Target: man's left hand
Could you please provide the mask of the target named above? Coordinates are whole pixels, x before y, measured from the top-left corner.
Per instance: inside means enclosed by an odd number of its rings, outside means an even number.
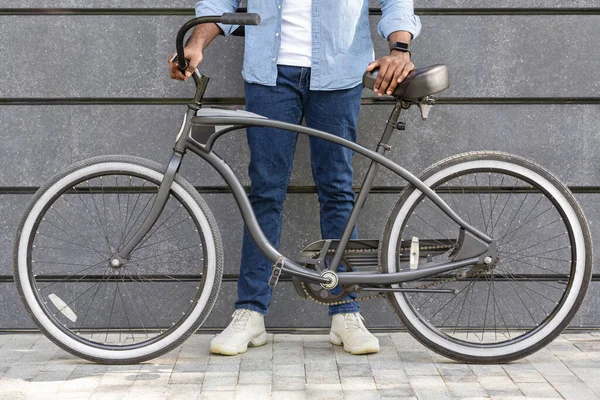
[[[410,53],[406,52],[394,51],[389,55],[378,59],[368,65],[367,71],[372,71],[377,68],[379,68],[379,72],[374,85],[374,90],[379,96],[383,96],[383,94],[391,95],[394,91],[397,85],[403,81],[409,73],[413,70],[415,66],[410,60]]]

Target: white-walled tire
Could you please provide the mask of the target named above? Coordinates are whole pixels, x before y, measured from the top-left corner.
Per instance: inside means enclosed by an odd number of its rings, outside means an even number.
[[[492,267],[465,268],[450,273],[442,279],[429,279],[405,283],[402,287],[423,287],[456,290],[455,294],[389,293],[388,299],[401,321],[415,338],[432,350],[447,357],[464,362],[483,363],[503,363],[524,357],[542,348],[559,335],[576,313],[584,297],[591,278],[592,256],[591,236],[587,222],[580,207],[566,186],[540,166],[520,157],[498,152],[473,152],[454,156],[439,162],[424,171],[420,179],[433,189],[466,221],[498,241],[499,254]],[[409,185],[401,194],[389,217],[381,242],[380,260],[384,274],[409,269],[406,253],[414,236],[421,242],[419,268],[427,268],[427,262],[448,260],[459,241],[459,229],[414,187]],[[427,246],[436,247],[443,250],[428,250]]]
[[[146,214],[163,176],[164,166],[148,160],[129,156],[103,156],[82,161],[57,174],[38,190],[27,207],[16,234],[13,251],[13,268],[18,291],[28,313],[46,336],[63,349],[79,357],[99,363],[124,364],[141,362],[160,356],[181,344],[204,322],[214,305],[222,280],[223,252],[219,231],[211,211],[195,189],[179,175],[175,177],[167,204],[153,228],[135,249],[127,263],[118,267],[109,265],[110,256],[133,235]]]

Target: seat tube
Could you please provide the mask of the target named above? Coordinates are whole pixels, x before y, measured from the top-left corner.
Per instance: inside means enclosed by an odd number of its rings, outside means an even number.
[[[349,241],[359,216],[362,209],[371,189],[379,167],[378,163],[372,160],[366,174],[362,185],[358,195],[344,231],[339,243],[333,259],[329,267],[329,270],[336,271],[348,242]],[[376,152],[383,155],[391,149],[389,141],[393,132],[396,128],[396,125],[402,109],[402,103],[398,100],[388,120],[380,141],[377,147]]]

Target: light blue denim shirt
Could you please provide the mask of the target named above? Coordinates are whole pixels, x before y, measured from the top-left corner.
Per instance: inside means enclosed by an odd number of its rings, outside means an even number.
[[[312,0],[312,60],[310,90],[334,90],[351,88],[359,84],[367,65],[375,59],[369,24],[368,0]],[[259,26],[245,26],[245,48],[242,75],[246,82],[275,86],[277,75],[277,61],[280,44],[280,32],[282,20],[282,4],[284,0],[248,0],[247,12],[260,14],[262,22]],[[416,38],[422,27],[419,18],[414,15],[413,0],[381,0],[382,16],[378,26],[378,32],[385,40],[392,32],[400,30],[409,32]],[[226,12],[235,12],[239,4],[239,0],[199,0],[196,5],[196,16],[220,15]],[[238,26],[231,25],[219,25],[226,35],[230,35]]]

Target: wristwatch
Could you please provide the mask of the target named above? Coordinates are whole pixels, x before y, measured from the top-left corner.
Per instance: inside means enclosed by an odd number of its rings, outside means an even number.
[[[411,54],[411,47],[409,43],[401,42],[394,42],[390,47],[390,53],[394,50],[400,51],[401,52],[405,52],[409,53],[410,56]]]

